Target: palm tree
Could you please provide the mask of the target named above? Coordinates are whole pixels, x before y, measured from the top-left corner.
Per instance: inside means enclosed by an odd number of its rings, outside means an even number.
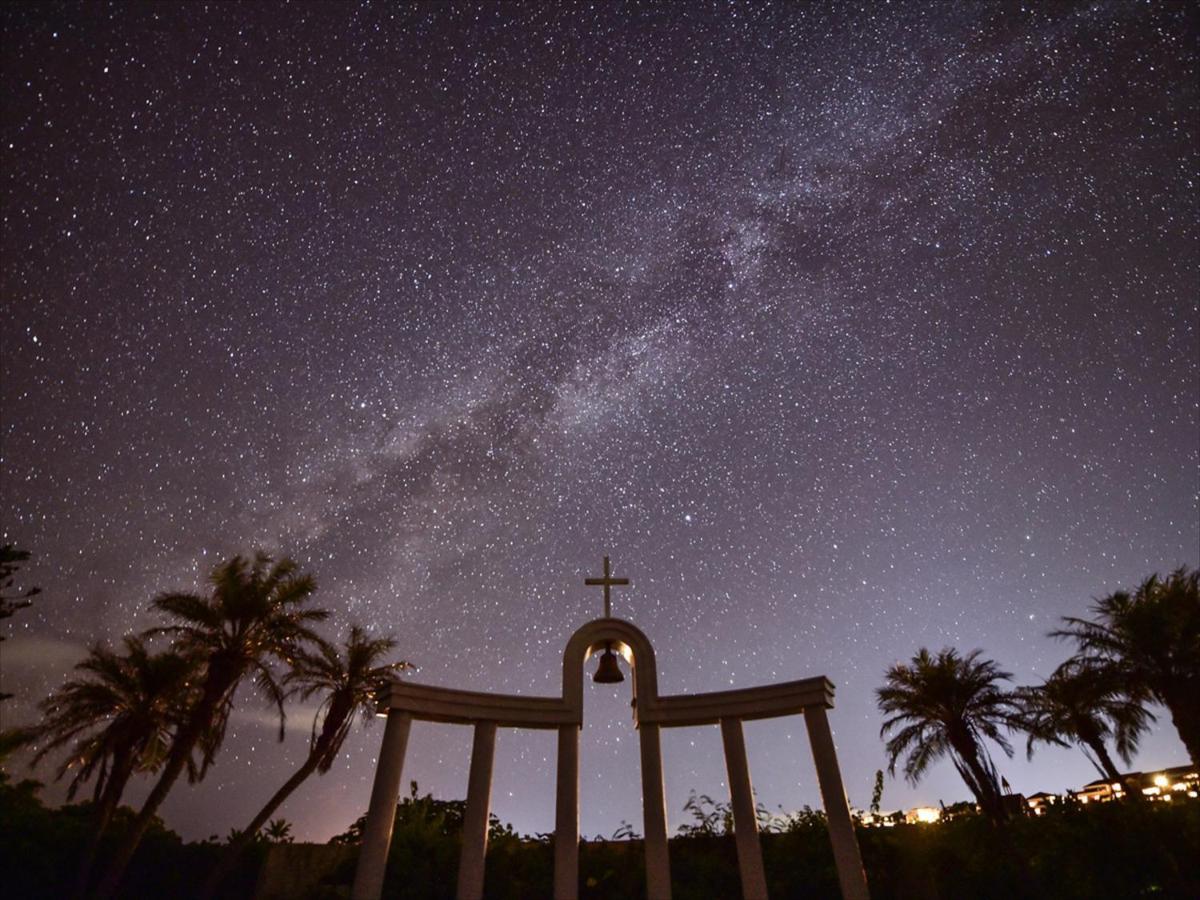
[[[303,764],[271,798],[230,846],[220,863],[210,875],[200,893],[201,898],[212,896],[220,882],[232,869],[238,858],[252,842],[259,830],[296,789],[313,773],[326,774],[340,752],[357,712],[366,724],[374,717],[379,695],[400,673],[414,667],[406,661],[383,663],[382,659],[396,647],[396,641],[392,637],[372,638],[358,625],[352,627],[343,652],[325,642],[318,643],[315,650],[296,651],[286,680],[293,693],[304,701],[320,694],[325,695],[313,720],[309,752]]]
[[[1014,694],[1020,709],[1021,728],[1028,733],[1027,752],[1031,758],[1035,742],[1042,742],[1062,746],[1079,745],[1103,778],[1121,783],[1126,783],[1108,751],[1107,742],[1112,741],[1120,758],[1128,765],[1136,751],[1139,740],[1154,718],[1141,704],[1126,697],[1112,672],[1068,661],[1039,686],[1019,688]],[[1127,785],[1125,792],[1131,796],[1141,796]]]
[[[292,827],[290,822],[282,818],[278,818],[270,821],[262,830],[263,836],[268,842],[275,843],[292,843],[294,839],[292,833]]]
[[[932,762],[948,755],[987,817],[998,824],[1007,819],[997,772],[983,741],[986,737],[994,741],[1011,757],[1012,749],[1000,729],[1015,727],[1017,710],[1011,697],[997,682],[1012,678],[991,660],[981,659],[979,649],[963,657],[950,647],[934,656],[924,647],[906,664],[893,665],[886,673],[887,684],[876,691],[880,711],[890,715],[881,728],[881,738],[895,732],[888,741],[889,772],[894,775],[898,758],[907,752],[904,771],[907,780],[915,785]]]
[[[277,706],[280,716],[280,740],[283,736],[284,692],[271,669],[272,660],[288,663],[305,644],[320,641],[309,625],[327,618],[327,610],[304,607],[315,589],[315,580],[287,558],[276,561],[260,552],[250,561],[239,555],[216,567],[210,577],[212,594],[168,593],[156,597],[152,605],[177,623],[151,632],[173,635],[178,650],[198,660],[203,668],[194,699],[174,736],[159,778],[114,854],[95,895],[103,900],[114,895],[125,869],[151,821],[197,748],[202,750],[198,777],[203,777],[221,742],[235,691],[245,677],[253,676],[257,687]]]
[[[152,772],[161,766],[167,755],[173,730],[181,723],[180,709],[186,708],[190,680],[195,674],[195,661],[175,651],[151,653],[140,638],[126,637],[123,655],[97,644],[75,668],[82,675],[66,682],[39,705],[45,717],[40,724],[24,730],[23,743],[41,744],[33,758],[33,764],[69,745],[69,751],[56,773],[56,781],[73,772],[67,795],[72,800],[80,787],[94,776],[94,822],[81,860],[75,893],[84,892],[101,836],[108,827],[129,779],[137,772]]]
[[[1052,632],[1052,636],[1072,639],[1078,644],[1078,664],[1106,672],[1118,681],[1129,700],[1158,702],[1166,707],[1193,763],[1200,766],[1200,569],[1189,571],[1181,567],[1162,580],[1155,574],[1143,581],[1132,594],[1120,591],[1096,601],[1093,606],[1094,620],[1065,617],[1066,627]]]

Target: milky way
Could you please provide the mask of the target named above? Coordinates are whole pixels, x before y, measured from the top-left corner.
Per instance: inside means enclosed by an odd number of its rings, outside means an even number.
[[[3,14],[3,538],[36,553],[26,572],[45,594],[11,621],[4,661],[8,722],[24,721],[90,642],[154,623],[146,604],[158,590],[194,588],[217,560],[258,547],[291,555],[318,576],[333,635],[353,620],[395,635],[422,682],[475,689],[554,694],[566,637],[601,610],[598,592],[581,584],[607,553],[632,586],[614,593],[614,613],[637,623],[655,643],[663,692],[700,691],[826,674],[839,686],[833,723],[852,804],[864,805],[884,756],[873,695],[886,666],[926,646],[982,647],[1026,684],[1048,674],[1068,650],[1044,636],[1060,616],[1152,572],[1200,562],[1200,346],[1195,9],[1185,4],[901,5],[423,6],[195,5],[5,7]],[[286,743],[275,744],[267,711],[247,693],[211,777],[174,793],[163,815],[189,838],[240,827],[304,756],[310,711],[293,708]],[[582,830],[588,835],[641,821],[627,688],[589,687],[583,742]],[[333,772],[308,784],[282,810],[303,838],[327,839],[364,811],[382,728],[357,729]],[[495,811],[523,831],[550,831],[553,818],[552,736],[502,732],[497,749]],[[770,808],[819,802],[802,727],[784,719],[747,728],[754,787]],[[671,828],[691,788],[722,796],[724,768],[715,729],[686,729],[664,737]],[[442,797],[464,797],[470,733],[447,726],[417,726],[406,776]],[[1095,777],[1078,751],[1047,751],[1000,765],[1016,790],[1060,790]],[[890,780],[885,808],[966,796],[951,767],[942,765],[917,789]],[[1186,757],[1168,722],[1146,741],[1141,766],[1177,764]]]

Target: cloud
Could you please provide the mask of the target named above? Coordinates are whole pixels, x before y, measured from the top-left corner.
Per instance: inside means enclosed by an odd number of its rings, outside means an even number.
[[[86,656],[88,650],[87,645],[79,642],[50,637],[32,636],[17,636],[5,641],[3,647],[3,659],[5,668],[15,674],[14,670],[41,673],[48,671],[62,671],[72,667]]]
[[[279,721],[277,712],[252,698],[242,698],[242,703],[234,708],[231,714],[232,723],[264,728],[272,731],[277,731]],[[303,733],[307,735],[311,732],[313,720],[319,709],[318,705],[305,705],[297,706],[289,704],[286,708],[285,730],[289,733]]]

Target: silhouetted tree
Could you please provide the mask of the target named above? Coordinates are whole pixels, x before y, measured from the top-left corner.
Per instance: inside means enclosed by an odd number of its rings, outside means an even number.
[[[31,598],[41,593],[41,588],[31,587],[24,590],[13,590],[16,572],[20,569],[20,564],[28,560],[31,555],[29,551],[19,550],[12,544],[0,546],[0,620],[9,618],[16,612],[31,605]],[[13,695],[0,690],[0,701],[8,699]],[[0,643],[7,639],[0,633]]]
[[[392,637],[372,638],[358,625],[352,627],[343,652],[325,642],[317,644],[315,650],[299,649],[294,654],[291,669],[285,678],[290,690],[302,700],[324,695],[312,726],[309,752],[303,764],[279,789],[231,844],[222,861],[214,869],[200,892],[201,897],[211,897],[223,878],[235,867],[239,856],[252,842],[259,830],[296,789],[314,772],[327,773],[341,750],[356,713],[368,724],[374,716],[379,695],[401,672],[413,668],[407,661],[386,663],[381,660],[397,646]]]
[[[262,835],[265,840],[272,843],[292,843],[294,840],[291,823],[281,817],[270,821],[262,830]]]
[[[715,800],[706,794],[697,795],[693,790],[683,807],[683,811],[691,816],[693,823],[683,822],[677,831],[680,836],[716,836],[733,832],[733,814],[731,804]]]
[[[1154,701],[1166,707],[1193,763],[1200,766],[1200,571],[1181,567],[1163,579],[1154,574],[1142,582],[1132,594],[1121,590],[1096,601],[1092,607],[1093,620],[1065,617],[1066,627],[1052,632],[1052,636],[1074,640],[1078,647],[1076,665],[1105,673],[1117,681],[1129,699],[1137,702]]]
[[[284,692],[270,666],[274,660],[289,662],[306,644],[320,642],[309,626],[328,617],[326,610],[305,607],[317,585],[310,575],[302,574],[291,559],[275,561],[260,552],[252,561],[238,555],[216,568],[210,577],[212,591],[208,597],[190,593],[168,593],[155,598],[153,605],[177,623],[154,631],[173,635],[177,648],[203,665],[195,700],[176,732],[160,775],[143,806],[116,849],[97,891],[98,898],[111,898],[147,827],[187,764],[192,752],[207,734],[211,739],[200,760],[201,778],[215,756],[228,719],[234,693],[244,678],[252,675],[258,688],[273,702],[280,714],[280,740],[284,732]]]
[[[1128,765],[1136,752],[1138,741],[1154,718],[1142,705],[1123,694],[1120,682],[1112,671],[1067,662],[1041,685],[1019,688],[1014,694],[1020,709],[1020,726],[1028,733],[1027,752],[1031,758],[1035,743],[1042,742],[1062,746],[1079,745],[1103,778],[1125,783],[1105,745],[1112,740],[1119,755]],[[1127,785],[1126,792],[1133,796],[1141,796]]]
[[[884,778],[882,770],[876,770],[869,810],[872,816],[879,816],[880,810],[884,788]]]
[[[907,753],[903,774],[910,783],[916,784],[932,762],[948,755],[987,817],[998,824],[1007,819],[997,772],[983,739],[993,739],[1010,757],[1013,749],[1000,730],[1015,727],[1017,710],[1010,694],[1001,688],[998,682],[1012,678],[991,660],[981,659],[978,649],[963,657],[950,647],[933,656],[923,647],[908,664],[897,664],[887,670],[885,686],[877,690],[879,709],[890,716],[881,727],[881,736],[888,738],[889,771],[894,775],[897,759]]]
[[[0,546],[0,620],[10,617],[18,610],[31,606],[31,598],[41,593],[40,587],[33,587],[23,590],[12,590],[16,573],[20,568],[20,564],[29,560],[32,554],[28,551],[19,550],[12,544]],[[0,641],[4,637],[0,635]]]
[[[67,752],[55,775],[56,780],[72,773],[67,796],[71,800],[81,786],[94,777],[94,819],[79,867],[76,894],[84,892],[100,839],[110,823],[130,778],[137,772],[153,772],[161,766],[168,753],[173,729],[179,726],[188,701],[189,682],[196,670],[195,661],[174,651],[151,653],[140,638],[126,637],[122,654],[96,644],[74,670],[80,675],[64,683],[39,705],[44,717],[39,724],[23,730],[22,742],[38,745],[33,764],[65,748]]]

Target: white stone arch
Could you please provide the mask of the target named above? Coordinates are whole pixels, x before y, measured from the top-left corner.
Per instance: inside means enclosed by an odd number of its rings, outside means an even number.
[[[644,633],[630,622],[615,618],[600,618],[584,624],[569,639],[563,653],[562,672],[562,696],[565,703],[576,712],[581,723],[583,708],[583,687],[586,663],[595,652],[602,650],[611,643],[627,661],[632,671],[632,686],[635,705],[639,696],[657,697],[657,672],[653,647]]]
[[[826,714],[833,705],[834,686],[825,676],[722,692],[659,696],[654,651],[648,637],[629,621],[603,617],[584,624],[568,640],[563,656],[562,695],[554,698],[474,692],[396,681],[380,699],[379,714],[387,717],[352,895],[355,900],[380,900],[408,736],[412,719],[473,725],[474,733],[457,893],[459,900],[478,900],[482,897],[495,737],[499,727],[554,729],[558,733],[554,889],[555,900],[576,900],[578,892],[579,737],[583,719],[583,669],[592,652],[613,645],[631,665],[634,719],[639,734],[648,897],[652,900],[671,900],[660,737],[661,728],[711,724],[721,726],[734,818],[734,831],[744,900],[768,900],[742,726],[745,720],[804,714],[827,818],[842,893],[845,900],[868,900],[867,885]]]
[[[611,646],[625,657],[630,666],[634,718],[639,734],[643,803],[643,828],[647,875],[647,896],[653,900],[670,897],[670,883],[665,801],[659,728],[657,724],[643,725],[639,717],[640,705],[658,697],[656,663],[652,645],[643,632],[631,623],[615,618],[600,618],[584,624],[571,636],[564,650],[562,668],[562,698],[578,724],[559,728],[556,796],[554,897],[558,900],[573,899],[577,894],[579,831],[579,740],[583,719],[583,685],[586,663],[592,654]]]

